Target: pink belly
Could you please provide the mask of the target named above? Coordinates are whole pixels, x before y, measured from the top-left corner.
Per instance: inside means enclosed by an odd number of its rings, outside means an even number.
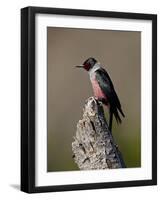
[[[106,97],[102,91],[97,81],[95,79],[93,80],[92,81],[92,85],[94,93],[94,96],[97,98],[102,98],[106,99]]]

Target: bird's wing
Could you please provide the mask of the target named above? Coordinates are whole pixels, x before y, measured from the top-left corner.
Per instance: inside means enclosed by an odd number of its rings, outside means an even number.
[[[103,68],[99,68],[95,73],[96,73],[96,80],[97,80],[100,87],[103,92],[109,100],[110,100],[112,93],[113,88],[112,81],[111,82],[110,78],[108,78],[109,75],[107,73]]]
[[[108,74],[105,69],[101,68],[96,71],[96,78],[101,89],[107,97],[112,108],[116,110],[117,109],[119,110],[122,115],[123,117],[124,115],[124,114],[121,108],[121,105],[118,97],[116,93],[112,82],[109,75]]]
[[[111,104],[115,104],[115,106],[120,105],[120,102],[118,98],[114,89],[114,87],[112,82],[107,72],[102,68],[101,68],[97,70],[96,73],[96,78],[101,89],[107,97],[109,100]]]

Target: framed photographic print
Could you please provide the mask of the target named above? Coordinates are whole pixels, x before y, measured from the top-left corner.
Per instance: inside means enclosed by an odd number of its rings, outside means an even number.
[[[157,185],[157,16],[153,14],[129,13],[102,11],[33,7],[21,8],[21,190],[27,193],[107,188],[152,185]]]

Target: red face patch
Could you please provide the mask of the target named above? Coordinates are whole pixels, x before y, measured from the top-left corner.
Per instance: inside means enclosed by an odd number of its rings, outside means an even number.
[[[90,63],[85,63],[84,66],[84,70],[85,68],[88,72],[90,68]]]

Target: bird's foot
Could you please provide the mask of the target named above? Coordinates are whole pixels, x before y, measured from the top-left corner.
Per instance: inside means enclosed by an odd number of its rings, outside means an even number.
[[[102,106],[105,105],[107,106],[108,104],[106,100],[107,99],[101,98],[97,98],[98,103]]]

